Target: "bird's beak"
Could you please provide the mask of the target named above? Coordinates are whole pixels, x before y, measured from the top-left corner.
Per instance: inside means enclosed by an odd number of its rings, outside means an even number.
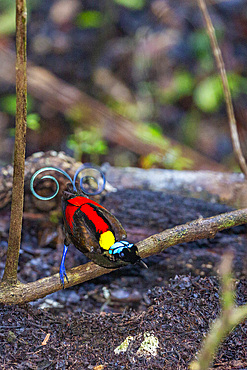
[[[147,269],[148,269],[148,267],[142,259],[141,258],[138,262],[139,265]]]

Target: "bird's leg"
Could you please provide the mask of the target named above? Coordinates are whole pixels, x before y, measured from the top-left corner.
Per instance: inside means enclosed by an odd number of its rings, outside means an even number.
[[[64,246],[62,258],[60,266],[60,270],[59,272],[60,276],[60,280],[63,286],[64,289],[64,275],[66,278],[68,283],[69,281],[66,273],[65,264],[64,265],[65,261],[65,260],[68,249],[68,246],[69,244],[66,238],[65,238],[64,242]]]

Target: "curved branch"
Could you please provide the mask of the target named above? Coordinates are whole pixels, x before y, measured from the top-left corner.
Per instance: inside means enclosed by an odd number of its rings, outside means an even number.
[[[181,243],[193,241],[206,238],[213,238],[217,232],[226,229],[239,225],[247,223],[247,208],[226,213],[205,219],[200,218],[191,222],[168,229],[158,234],[153,235],[137,244],[138,249],[141,257],[145,258],[158,253],[171,246]],[[55,275],[41,279],[37,281],[25,284],[19,282],[15,285],[11,285],[4,282],[0,284],[0,303],[11,304],[23,304],[38,299],[62,289],[59,277],[59,273]],[[67,271],[69,283],[65,282],[65,287],[70,287],[75,285],[95,278],[114,270],[112,269],[107,269],[99,266],[91,262],[74,268]]]

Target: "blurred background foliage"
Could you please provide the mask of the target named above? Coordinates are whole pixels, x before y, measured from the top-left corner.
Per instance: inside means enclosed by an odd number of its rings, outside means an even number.
[[[27,155],[40,150],[63,150],[78,160],[94,162],[98,164],[108,161],[111,165],[172,168],[177,169],[193,169],[193,157],[198,153],[231,171],[239,169],[232,155],[232,148],[221,85],[216,69],[210,45],[197,4],[192,1],[160,0],[28,0],[28,60],[35,65],[44,67],[58,77],[101,102],[110,109],[130,120],[137,135],[144,143],[152,143],[163,148],[166,154],[129,149],[127,143],[117,144],[102,131],[89,124],[80,125],[77,120],[52,110],[47,103],[41,103],[29,95],[28,112]],[[243,0],[209,0],[208,5],[226,66],[235,108],[242,146],[245,154],[247,106],[246,102],[247,86],[247,2]],[[15,87],[0,80],[0,165],[12,162],[15,106]],[[0,46],[14,50],[15,8],[13,0],[2,0],[0,4]],[[194,149],[194,155],[184,155],[183,146]]]

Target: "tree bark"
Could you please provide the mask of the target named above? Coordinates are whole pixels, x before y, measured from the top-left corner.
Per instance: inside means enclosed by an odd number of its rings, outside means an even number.
[[[24,180],[25,158],[26,136],[27,101],[27,87],[26,64],[26,23],[27,19],[26,4],[26,0],[16,0],[16,84],[16,123],[15,140],[14,163],[13,185],[12,196],[11,216],[8,245],[7,257],[3,279],[4,282],[13,284],[17,282],[17,272],[20,246],[22,226],[23,207],[24,199]]]

